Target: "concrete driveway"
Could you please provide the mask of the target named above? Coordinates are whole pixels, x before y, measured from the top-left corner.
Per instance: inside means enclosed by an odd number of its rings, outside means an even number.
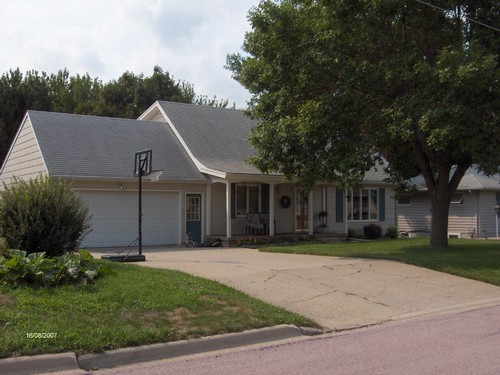
[[[300,255],[261,253],[255,249],[210,248],[196,249],[174,248],[146,248],[144,252],[147,260],[136,264],[147,267],[173,269],[214,280],[230,286],[257,298],[301,314],[314,320],[327,330],[341,330],[411,317],[455,310],[465,310],[500,304],[500,287],[392,261]],[[97,258],[112,251],[91,251]]]

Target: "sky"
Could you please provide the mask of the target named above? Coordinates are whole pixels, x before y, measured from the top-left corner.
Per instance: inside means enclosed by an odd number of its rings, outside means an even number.
[[[230,106],[235,103],[237,108],[244,108],[251,94],[231,77],[231,72],[224,68],[227,54],[241,52],[245,32],[251,31],[247,18],[249,9],[259,4],[258,0],[0,0],[0,75],[18,67],[23,73],[32,69],[50,74],[65,68],[73,75],[87,73],[93,78],[98,78],[104,82],[119,78],[125,71],[150,76],[156,64],[176,80],[184,80],[193,84],[195,93],[229,100]]]

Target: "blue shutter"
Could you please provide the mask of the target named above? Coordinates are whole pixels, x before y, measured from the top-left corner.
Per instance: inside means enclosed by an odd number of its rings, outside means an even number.
[[[385,221],[385,188],[379,188],[379,221]]]
[[[269,214],[270,212],[269,202],[270,192],[270,185],[268,184],[261,184],[261,212],[264,213]]]
[[[343,222],[344,208],[344,199],[343,192],[338,188],[336,188],[336,222]]]
[[[500,194],[498,191],[496,194],[496,203],[499,204],[500,204]]]

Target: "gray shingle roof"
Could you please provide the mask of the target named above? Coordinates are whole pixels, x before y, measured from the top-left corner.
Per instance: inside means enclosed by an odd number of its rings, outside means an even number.
[[[217,108],[187,104],[161,101],[158,102],[196,159],[206,167],[221,172],[239,174],[262,174],[258,169],[246,163],[244,159],[255,153],[248,141],[251,129],[256,126],[256,122],[249,118],[241,110]]]
[[[493,190],[500,191],[500,174],[496,174],[491,176],[487,176],[482,172],[478,171],[476,167],[470,167],[466,172],[459,184],[458,190]],[[423,176],[418,176],[411,181],[416,185],[417,189],[423,191],[427,190]],[[453,173],[453,169],[451,173]]]
[[[29,110],[28,113],[50,176],[120,178],[133,178],[134,160],[135,152],[151,148],[153,152],[152,169],[162,169],[163,173],[159,180],[192,181],[207,181],[206,177],[199,172],[180,144],[170,128],[163,123],[113,118],[33,111]]]

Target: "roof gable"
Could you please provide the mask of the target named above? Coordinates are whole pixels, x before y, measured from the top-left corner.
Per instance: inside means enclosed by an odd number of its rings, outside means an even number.
[[[184,144],[188,152],[199,164],[199,169],[207,173],[216,172],[224,174],[262,174],[258,169],[246,162],[247,158],[255,153],[249,142],[251,129],[256,126],[256,122],[245,115],[242,110],[226,109],[172,102],[159,101],[157,104],[166,118],[165,119]]]
[[[37,177],[41,173],[46,173],[47,169],[31,124],[30,118],[26,115],[21,124],[10,149],[0,170],[0,180],[8,184],[11,179],[15,177],[23,179],[28,179]]]

